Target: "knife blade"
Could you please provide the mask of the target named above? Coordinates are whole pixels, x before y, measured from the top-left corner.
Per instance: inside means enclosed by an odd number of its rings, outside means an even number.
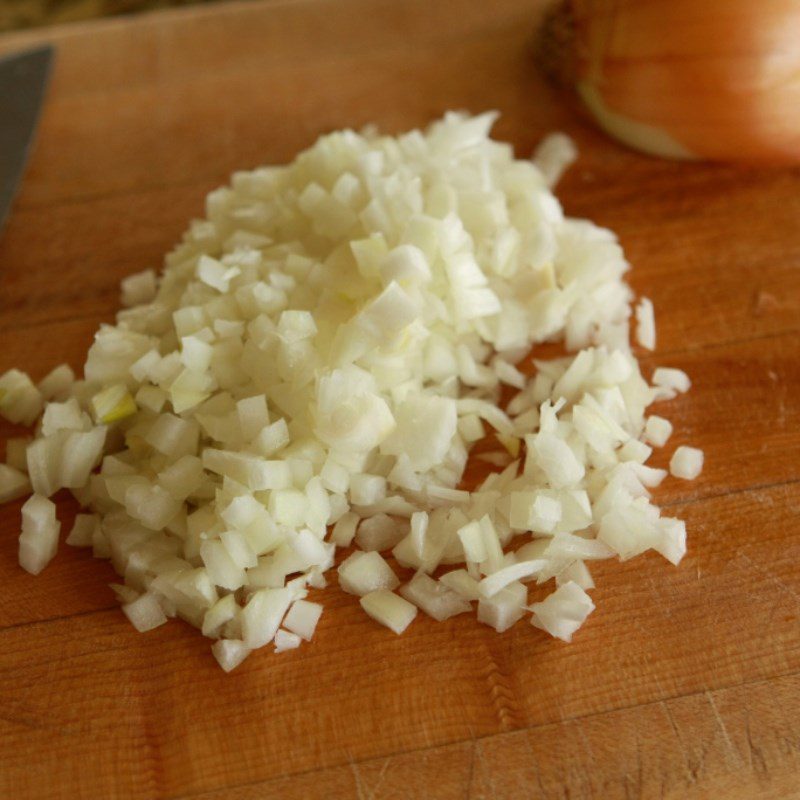
[[[0,58],[0,233],[6,220],[26,164],[50,73],[54,49],[48,46],[38,48]]]

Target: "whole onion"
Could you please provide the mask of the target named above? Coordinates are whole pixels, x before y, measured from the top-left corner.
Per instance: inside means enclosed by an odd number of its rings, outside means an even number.
[[[800,162],[800,3],[795,0],[725,0],[719,3],[700,0],[569,0],[563,10],[571,20],[571,61],[577,93],[600,126],[615,138],[636,149],[661,156],[726,160]]]

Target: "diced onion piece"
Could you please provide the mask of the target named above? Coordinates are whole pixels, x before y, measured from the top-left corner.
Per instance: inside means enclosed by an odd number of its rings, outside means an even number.
[[[60,469],[64,437],[63,433],[58,433],[48,437],[41,437],[36,439],[29,444],[26,451],[27,469],[31,484],[35,493],[50,497],[60,488]]]
[[[306,496],[303,492],[293,489],[287,489],[270,492],[269,512],[277,523],[291,528],[297,528],[304,524],[308,504]]]
[[[234,591],[247,583],[247,577],[243,568],[237,565],[222,542],[218,541],[205,541],[200,547],[200,555],[215,585]]]
[[[470,493],[465,490],[452,489],[445,486],[438,486],[430,483],[426,488],[428,498],[432,503],[437,505],[448,504],[464,504],[470,502]]]
[[[156,485],[151,486],[145,483],[134,482],[125,490],[124,501],[125,509],[128,514],[147,528],[156,531],[164,528],[181,512],[181,502],[175,499],[171,494],[161,487]]]
[[[261,491],[269,489],[286,489],[292,486],[292,476],[289,462],[281,460],[267,460],[242,453],[206,448],[202,454],[202,463],[205,468],[215,473],[229,477],[255,491]]]
[[[640,301],[635,310],[637,323],[636,332],[637,341],[643,347],[651,351],[655,349],[656,343],[656,333],[654,312],[652,303],[648,298],[644,297]]]
[[[518,370],[515,366],[501,358],[498,358],[493,360],[493,368],[499,380],[508,385],[521,389],[525,386],[527,380],[524,374]]]
[[[300,647],[302,641],[301,637],[296,634],[283,629],[279,629],[274,636],[275,652],[279,653]]]
[[[260,589],[251,596],[242,611],[242,638],[246,645],[252,649],[264,646],[273,639],[292,601],[292,593],[288,588]]]
[[[0,464],[0,503],[5,503],[23,496],[31,492],[31,484],[27,475],[21,471],[13,468],[4,464]]]
[[[62,446],[59,473],[59,485],[68,488],[80,488],[87,483],[90,473],[99,462],[102,456],[106,439],[107,429],[101,425],[86,432],[75,431],[68,434]]]
[[[380,269],[381,275],[387,284],[396,281],[401,285],[408,284],[423,284],[429,282],[432,276],[430,267],[425,255],[419,248],[409,244],[405,244],[397,247],[388,254],[381,264]]]
[[[204,614],[202,625],[202,632],[204,636],[211,637],[216,637],[224,626],[236,617],[240,610],[236,602],[236,597],[232,594],[228,594],[216,601]]]
[[[417,608],[410,602],[388,590],[383,589],[368,593],[360,598],[360,604],[366,613],[373,619],[399,635],[404,631],[417,615]]]
[[[562,513],[561,504],[557,498],[549,496],[539,491],[517,491],[510,494],[510,523],[513,528],[520,531],[533,531],[539,533],[550,533],[560,521]]]
[[[413,300],[396,282],[392,281],[383,292],[368,304],[359,316],[359,323],[366,331],[382,340],[389,341],[412,322],[416,319],[419,312],[417,305]]]
[[[80,431],[84,429],[84,418],[79,404],[75,398],[62,402],[50,402],[46,404],[41,423],[41,431],[44,436],[48,436],[61,430],[69,430]]]
[[[641,466],[652,455],[652,449],[647,444],[636,439],[630,439],[618,450],[618,456],[620,461],[633,461],[638,462]]]
[[[544,559],[519,562],[502,568],[492,573],[480,581],[479,590],[482,597],[491,598],[512,583],[534,575],[548,564]]]
[[[659,535],[657,541],[653,544],[653,548],[673,564],[677,565],[686,553],[686,526],[684,521],[672,518],[661,518],[658,523]]]
[[[415,512],[411,517],[409,537],[414,551],[420,559],[424,558],[428,538],[427,534],[429,522],[429,515],[425,512]]]
[[[356,505],[371,505],[385,498],[386,494],[386,479],[381,476],[360,473],[350,476],[350,494],[351,502]]]
[[[670,461],[670,471],[673,476],[688,480],[693,480],[698,477],[701,472],[703,467],[704,457],[703,451],[696,448],[685,446],[680,446],[675,451]]]
[[[145,436],[145,441],[157,451],[174,459],[186,455],[195,455],[198,445],[199,429],[196,422],[186,420],[169,413],[161,413],[156,419]]]
[[[382,452],[397,456],[403,454],[408,458],[413,469],[417,471],[424,471],[441,462],[451,445],[457,424],[457,412],[455,403],[451,398],[430,396],[407,397],[396,411],[396,427],[393,433],[381,446]]]
[[[183,500],[199,490],[204,480],[204,474],[201,461],[196,456],[186,455],[181,457],[166,469],[158,474],[158,482],[175,500]]]
[[[356,542],[362,550],[383,552],[391,549],[403,539],[408,532],[408,525],[401,522],[385,514],[377,514],[366,519],[361,522],[355,535]]]
[[[484,515],[480,521],[480,525],[483,536],[483,542],[486,554],[486,558],[481,564],[481,569],[486,575],[496,571],[502,567],[503,563],[503,553],[501,544],[495,526],[488,515]]]
[[[12,423],[31,426],[42,410],[43,402],[42,394],[26,373],[16,369],[11,369],[0,376],[0,414]]]
[[[564,441],[552,433],[539,433],[533,439],[533,452],[536,463],[542,469],[551,485],[556,488],[560,488],[578,483],[583,477],[585,473],[585,467],[578,459],[570,446]]]
[[[531,604],[530,609],[533,614],[531,621],[534,626],[543,629],[552,636],[567,642],[571,641],[573,635],[584,622],[595,606],[588,594],[575,582],[571,581],[559,587],[542,602]]]
[[[122,604],[126,604],[131,603],[139,597],[141,593],[135,589],[127,585],[114,583],[108,585],[113,591],[117,600]]]
[[[667,470],[653,468],[641,463],[631,463],[631,469],[643,486],[652,488],[657,487],[662,483],[667,474]]]
[[[350,481],[350,475],[347,469],[342,465],[335,462],[328,458],[325,463],[320,473],[320,478],[325,488],[332,492],[344,493],[347,491]]]
[[[481,596],[479,589],[479,582],[474,578],[470,576],[466,570],[461,569],[448,572],[442,575],[439,580],[443,585],[451,589],[467,601],[478,600]]]
[[[237,567],[246,569],[247,568],[256,566],[258,562],[257,556],[243,533],[239,531],[223,531],[220,535],[220,540],[232,561]]]
[[[157,414],[161,412],[167,399],[167,395],[160,387],[144,385],[138,389],[134,398],[138,407],[146,409]]]
[[[182,369],[169,385],[168,393],[175,413],[180,414],[190,410],[204,401],[210,394],[211,379],[208,372],[188,369]]]
[[[545,137],[538,146],[533,157],[533,161],[544,177],[549,186],[554,186],[564,172],[577,158],[577,149],[574,143],[565,133],[554,133]]]
[[[301,599],[295,601],[284,619],[283,624],[285,628],[303,639],[310,641],[313,635],[324,608],[319,604]]]
[[[336,523],[333,528],[331,536],[331,540],[339,547],[347,547],[352,543],[356,530],[360,518],[355,513],[348,512],[343,515]]]
[[[270,422],[265,395],[256,395],[238,401],[236,407],[243,438],[246,442],[253,440]]]
[[[459,529],[457,534],[461,542],[466,560],[478,563],[485,561],[488,557],[482,529],[479,522],[472,521]]]
[[[498,632],[502,632],[508,629],[523,616],[525,603],[527,599],[527,590],[524,584],[515,581],[490,597],[481,596],[478,603],[478,620],[483,623],[492,627]]]
[[[556,575],[556,579],[557,587],[569,582],[575,582],[579,587],[585,591],[595,588],[595,585],[588,568],[583,561],[575,561],[562,571]]]
[[[645,439],[653,445],[657,447],[663,447],[671,435],[673,428],[672,424],[665,418],[655,415],[651,415],[647,420],[644,432]]]
[[[480,417],[476,414],[467,414],[460,417],[458,421],[458,430],[465,442],[470,443],[477,441],[483,438],[485,433]]]
[[[44,400],[49,401],[64,401],[68,399],[75,380],[75,376],[71,367],[65,363],[56,367],[39,382],[38,388]]]
[[[123,306],[130,307],[151,302],[155,298],[157,285],[155,270],[149,269],[124,278],[121,283],[121,301]]]
[[[434,619],[441,622],[451,617],[471,610],[471,605],[456,592],[440,582],[423,573],[417,573],[410,581],[399,589],[399,594],[407,600],[417,606]]]
[[[197,268],[197,275],[199,279],[209,286],[221,292],[227,292],[229,289],[230,281],[241,273],[238,268],[226,268],[220,261],[205,255],[201,255]]]
[[[126,616],[138,632],[145,632],[151,630],[165,623],[167,618],[157,597],[149,593],[145,593],[132,602],[123,605],[122,609]]]
[[[136,413],[137,409],[135,401],[124,384],[116,384],[107,387],[93,396],[91,402],[95,417],[98,423],[109,424],[126,418]]]
[[[212,652],[219,664],[225,672],[230,672],[242,663],[252,651],[243,641],[230,639],[221,639],[212,645]]]
[[[214,353],[214,348],[209,344],[200,339],[198,335],[190,335],[181,338],[181,350],[180,359],[182,364],[189,370],[199,372],[203,372],[209,369]]]
[[[515,436],[507,436],[499,433],[497,436],[498,441],[504,446],[511,456],[515,458],[518,457],[520,451],[521,443],[519,438]]]
[[[688,391],[691,386],[691,380],[685,372],[679,369],[659,367],[655,369],[652,378],[653,385],[657,387],[660,393],[659,396],[664,399],[668,399],[675,396],[675,393],[684,393]]]
[[[333,563],[333,544],[323,542],[308,530],[302,530],[289,537],[290,545],[302,563],[302,569],[307,569],[312,566],[317,566],[325,570]]]
[[[396,588],[400,582],[391,567],[378,552],[366,552],[356,551],[338,566],[339,584],[344,591],[355,595],[362,596],[374,591],[386,589],[390,590]]]
[[[614,551],[605,543],[597,539],[591,539],[565,532],[559,532],[548,543],[543,555],[550,559],[561,559],[600,560],[613,557]]]
[[[264,506],[251,495],[243,495],[233,498],[226,508],[221,511],[220,516],[227,525],[238,530],[244,530],[264,513]]]
[[[56,518],[56,509],[53,503],[41,495],[35,494],[22,506],[22,531],[19,538],[19,563],[28,573],[38,575],[56,554],[60,529],[60,524]]]

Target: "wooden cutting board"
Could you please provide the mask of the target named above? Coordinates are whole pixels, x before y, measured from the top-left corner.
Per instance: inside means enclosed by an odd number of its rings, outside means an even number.
[[[325,130],[374,122],[390,132],[424,124],[449,108],[502,111],[495,133],[526,156],[544,133],[558,127],[575,137],[582,156],[558,190],[569,214],[589,217],[617,231],[633,265],[632,285],[655,302],[659,326],[658,351],[643,364],[684,367],[694,380],[693,390],[661,409],[675,422],[675,435],[654,463],[664,465],[676,444],[690,443],[706,450],[706,468],[698,482],[666,481],[656,500],[689,523],[690,552],[678,569],[653,555],[597,568],[596,611],[569,647],[522,622],[501,636],[465,615],[440,625],[420,616],[402,638],[374,624],[335,585],[319,594],[327,607],[314,642],[286,655],[258,652],[231,676],[221,673],[200,634],[177,621],[141,636],[127,624],[111,596],[111,566],[65,546],[39,578],[16,566],[19,502],[0,510],[0,796],[11,798],[509,798],[800,798],[800,171],[668,163],[627,152],[596,133],[538,77],[531,54],[540,14],[536,0],[298,0],[222,5],[0,38],[0,52],[48,40],[58,47],[58,61],[29,171],[0,247],[0,371],[20,365],[37,377],[62,360],[79,369],[97,324],[113,319],[122,276],[158,264],[192,217],[202,214],[204,194],[236,169],[287,161]],[[62,502],[62,524],[69,527],[75,507]]]

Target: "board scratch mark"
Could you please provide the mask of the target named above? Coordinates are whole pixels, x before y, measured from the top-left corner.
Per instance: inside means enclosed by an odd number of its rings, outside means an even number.
[[[760,748],[754,743],[750,724],[750,715],[745,707],[745,731],[748,748],[748,759],[750,768],[758,775],[766,776],[768,772],[766,761]]]
[[[692,769],[688,751],[686,745],[673,716],[666,702],[663,699],[659,704],[663,711],[674,733],[680,749],[689,783],[690,785],[696,783],[697,776],[694,770]]]
[[[728,731],[714,701],[713,697],[710,691],[706,690],[704,694],[711,708],[718,726],[723,735],[727,750],[730,754],[734,755],[736,760],[740,760],[740,757],[731,739]]]
[[[468,772],[468,777],[466,787],[465,800],[469,800],[471,796],[474,773],[477,743],[470,729],[470,733],[472,737],[470,752],[470,758]]]
[[[370,800],[374,800],[377,796],[377,793],[383,781],[389,765],[392,760],[392,756],[388,756],[384,762],[379,773],[375,786],[371,789],[369,789],[369,796]]]
[[[589,797],[595,797],[592,779],[592,774],[596,771],[597,762],[596,758],[582,725],[578,721],[574,724],[577,728],[583,749],[588,757],[588,771],[584,767],[584,772],[589,792]]]
[[[365,795],[364,790],[363,783],[358,764],[348,750],[347,753],[348,763],[354,778],[358,800],[369,800]]]
[[[543,799],[547,793],[543,782],[542,777],[536,757],[535,752],[531,746],[531,762],[535,770],[537,783],[542,797]]]
[[[738,555],[750,564],[755,571],[768,578],[791,596],[796,603],[800,606],[800,595],[784,581],[777,576],[770,573],[751,559],[743,552]]]
[[[651,588],[653,600],[656,602],[656,607],[663,613],[665,617],[671,617],[672,613],[670,609],[671,604],[668,602],[661,602],[661,595],[652,576],[648,575],[647,580]]]
[[[491,770],[486,762],[482,747],[480,742],[477,743],[478,752],[478,756],[480,760],[482,772],[485,774],[491,789],[491,795],[493,798],[497,796],[496,788]]]

